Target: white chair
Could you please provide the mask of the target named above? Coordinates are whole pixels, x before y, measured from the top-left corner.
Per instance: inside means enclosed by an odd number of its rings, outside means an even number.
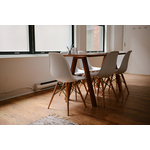
[[[118,69],[115,70],[115,74],[119,76],[118,78],[119,80],[118,81],[121,89],[119,90],[121,90],[122,98],[124,98],[122,87],[122,85],[121,78],[123,82],[124,83],[128,93],[129,95],[129,90],[126,83],[123,73],[127,70],[129,58],[132,51],[131,49],[130,51],[129,51],[125,54],[123,58],[120,66],[116,68]]]
[[[91,65],[87,57],[87,62],[89,67],[89,71],[93,72],[98,71],[102,68],[99,67],[95,67]],[[80,66],[82,70],[83,68],[83,64],[81,58],[80,60]],[[85,52],[83,51],[78,51],[78,54],[85,54]]]
[[[50,73],[53,78],[58,81],[55,87],[50,101],[48,107],[49,108],[52,102],[54,96],[56,92],[57,88],[60,82],[61,83],[65,83],[66,87],[66,91],[67,105],[67,115],[69,115],[69,89],[71,89],[70,84],[75,83],[76,83],[77,88],[83,102],[85,107],[86,107],[86,105],[84,99],[78,86],[77,82],[81,80],[83,80],[86,78],[79,76],[73,76],[70,70],[70,68],[66,60],[63,56],[62,54],[58,53],[49,53],[49,61],[50,69]]]
[[[100,81],[98,82],[96,81],[98,85],[98,91],[99,93],[99,87],[101,82],[102,88],[103,100],[104,106],[105,108],[105,96],[104,89],[105,91],[104,83],[103,79],[105,78],[108,79],[108,80],[116,98],[118,100],[113,86],[112,84],[112,80],[111,76],[114,74],[116,67],[117,55],[118,57],[119,52],[117,51],[113,51],[109,53],[108,53],[104,60],[101,68],[99,72],[97,72],[91,73],[92,78],[93,77],[95,77]],[[97,94],[98,97],[98,93]]]
[[[76,67],[74,75],[83,75],[85,73],[84,70],[82,70]],[[70,68],[71,68],[73,58],[71,57],[65,57],[65,59],[66,59],[68,63]],[[66,51],[61,51],[62,56],[63,55],[67,55],[69,53]]]
[[[82,70],[76,67],[74,75],[81,76],[83,76],[85,74],[84,70]],[[73,58],[71,57],[65,57],[65,58],[67,61],[69,65],[70,69],[71,69],[72,62]],[[85,86],[85,82],[83,79],[81,82],[80,88],[83,83],[84,86],[86,91],[87,91],[86,84]],[[68,51],[61,51],[62,56],[63,55],[67,55],[68,53]],[[77,101],[77,93],[75,93],[76,99]],[[62,91],[60,91],[60,94],[58,95],[60,95]],[[75,89],[76,91],[76,86]],[[64,86],[64,85],[63,84],[63,86]]]
[[[87,57],[88,68],[89,66],[89,71],[92,72],[98,71],[102,68],[98,67],[95,67],[91,65],[88,58]],[[80,60],[80,66],[82,70],[83,68],[83,63],[81,59]],[[78,51],[78,54],[85,54],[85,52],[83,51]],[[95,86],[95,80],[96,79],[92,78],[92,82],[94,83],[94,88]]]

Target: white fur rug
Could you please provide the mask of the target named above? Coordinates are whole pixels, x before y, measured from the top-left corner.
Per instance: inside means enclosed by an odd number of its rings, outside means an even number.
[[[28,125],[79,125],[77,124],[66,120],[56,117],[49,115],[51,116],[48,116],[39,120],[36,121]]]

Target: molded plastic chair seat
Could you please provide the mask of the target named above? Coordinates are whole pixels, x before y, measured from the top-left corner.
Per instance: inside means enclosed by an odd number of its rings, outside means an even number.
[[[87,57],[87,62],[89,67],[89,71],[93,72],[94,71],[98,71],[102,68],[98,67],[95,67],[91,65],[88,58]],[[80,66],[83,70],[83,64],[81,59],[80,62]],[[78,51],[78,54],[85,54],[85,52],[83,51]]]
[[[58,53],[49,53],[49,61],[50,69],[50,73],[53,78],[58,81],[52,95],[52,97],[49,103],[48,108],[50,107],[52,101],[56,91],[59,84],[60,83],[64,83],[66,86],[67,84],[66,89],[67,105],[67,115],[69,115],[69,89],[71,89],[70,84],[75,83],[75,85],[77,88],[83,102],[85,107],[86,107],[86,105],[80,90],[77,83],[78,81],[86,79],[84,78],[86,77],[78,76],[73,76],[70,70],[70,69],[69,65],[67,61],[62,54]]]
[[[92,72],[90,73],[91,77],[96,76],[97,76],[99,72]]]
[[[101,82],[102,88],[103,98],[104,108],[105,106],[105,96],[104,91],[106,86],[106,84],[104,88],[104,83],[103,78],[107,78],[110,83],[110,85],[112,88],[115,96],[118,101],[113,85],[112,84],[112,78],[110,78],[114,73],[115,72],[117,57],[119,53],[118,51],[113,51],[109,53],[108,53],[104,60],[104,61],[101,68],[99,72],[97,72],[91,73],[91,76],[95,78],[95,76],[98,80],[97,83],[98,89],[97,96],[98,96],[100,84]]]
[[[121,78],[122,78],[123,83],[124,83],[128,93],[129,95],[129,90],[126,83],[123,73],[127,70],[129,58],[132,51],[133,50],[131,50],[127,52],[123,58],[121,64],[119,68],[115,70],[115,74],[119,76],[120,77],[116,78],[120,80],[118,81],[120,84],[120,89],[121,87],[120,91],[121,89],[122,98],[124,98],[122,87]]]
[[[73,78],[74,77],[76,81],[79,80],[85,80],[86,78],[82,76],[74,76],[73,74]]]
[[[127,52],[124,57],[119,68],[115,70],[115,73],[118,74],[124,73],[127,69],[128,65],[129,58],[132,51],[133,50],[131,50]]]
[[[84,75],[85,74],[84,70],[82,70],[76,67],[74,75]]]
[[[83,75],[85,73],[84,70],[82,70],[76,67],[74,75]],[[66,59],[68,63],[70,68],[71,68],[73,58],[71,57],[65,57],[65,59]],[[64,55],[68,54],[68,52],[66,51],[62,51],[61,54]]]
[[[102,68],[99,67],[95,67],[91,66],[90,68],[90,72],[91,70],[92,72],[94,71],[98,71]]]
[[[74,75],[79,76],[84,76],[85,75],[85,71],[80,69],[76,67],[75,70]],[[70,68],[71,68],[73,58],[71,57],[65,57],[65,58],[67,61]],[[82,80],[81,83],[80,88],[82,84],[84,85],[86,92],[87,90],[84,80]],[[62,51],[61,54],[63,55],[67,55],[68,53],[68,51]],[[77,100],[77,95],[76,98]],[[60,93],[61,95],[61,92]]]

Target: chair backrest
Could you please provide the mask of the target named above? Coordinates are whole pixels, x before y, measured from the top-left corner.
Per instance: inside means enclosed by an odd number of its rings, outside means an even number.
[[[110,76],[115,72],[116,66],[117,57],[119,53],[118,51],[113,51],[109,53],[108,53],[103,62],[101,69],[98,74],[98,76],[103,77],[109,77]]]
[[[67,61],[70,68],[71,68],[73,57],[65,57],[65,58]],[[67,55],[68,53],[68,51],[61,51],[60,53],[63,55]]]
[[[130,55],[132,51],[133,50],[131,50],[127,52],[124,56],[122,60],[121,64],[116,73],[121,74],[119,73],[124,73],[127,69]]]
[[[72,74],[70,70],[70,68],[66,60],[62,54],[58,53],[49,53],[49,59],[50,73],[53,78],[59,81],[64,82],[74,82],[75,80],[75,79]]]
[[[87,61],[89,69],[90,71],[92,68],[92,67],[90,63],[88,58],[87,57]],[[80,58],[80,66],[83,70],[84,69],[82,60]],[[83,51],[78,51],[78,54],[85,54],[85,52]]]
[[[66,59],[68,63],[70,68],[71,68],[73,57],[65,57],[65,59]],[[62,56],[63,55],[67,55],[69,53],[66,51],[61,51]],[[79,71],[79,70],[76,66],[75,73]]]

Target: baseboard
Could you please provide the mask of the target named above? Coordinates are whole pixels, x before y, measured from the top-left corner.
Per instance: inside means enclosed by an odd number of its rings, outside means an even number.
[[[150,75],[146,74],[142,74],[130,73],[126,73],[128,72],[124,73],[124,74],[137,75],[150,76]]]
[[[2,101],[14,98],[21,96],[27,95],[33,93],[35,93],[35,91],[30,91],[32,92],[29,92],[17,95],[8,97],[3,99],[0,99],[0,101]]]

